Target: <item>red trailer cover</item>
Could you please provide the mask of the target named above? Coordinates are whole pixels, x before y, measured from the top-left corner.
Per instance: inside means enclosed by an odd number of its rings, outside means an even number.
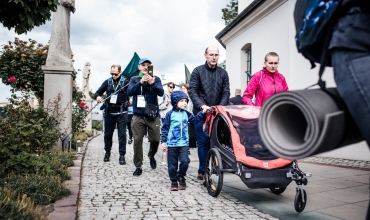
[[[232,117],[234,116],[247,119],[255,119],[259,117],[260,111],[260,107],[255,106],[237,105],[231,106],[212,106],[213,113],[209,112],[207,116],[206,121],[203,126],[204,131],[210,136],[211,135],[213,122],[216,116],[220,114],[226,121],[230,130],[232,142],[233,149],[235,154],[236,161],[240,162],[249,166],[265,169],[274,169],[286,166],[294,161],[281,158],[276,159],[272,160],[261,160],[247,155],[245,147],[240,141],[240,136],[233,124]]]

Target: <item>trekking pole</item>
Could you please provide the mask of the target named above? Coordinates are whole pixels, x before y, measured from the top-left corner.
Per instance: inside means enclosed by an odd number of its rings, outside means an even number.
[[[61,139],[62,143],[65,142],[63,141],[69,140],[69,141],[71,140],[69,136],[73,132],[73,128],[71,128],[71,131],[67,134],[64,135]],[[128,84],[120,88],[120,89],[113,93],[109,96],[105,98],[103,103],[109,98],[113,95],[117,93],[126,87],[129,86],[129,82]],[[85,112],[84,118],[86,118],[88,114],[90,114],[91,111],[100,104],[99,102],[91,108],[86,114]],[[63,152],[64,150],[64,145],[62,144],[62,150]],[[81,120],[77,125],[77,127],[80,123],[81,125]],[[68,150],[69,152],[69,149]]]

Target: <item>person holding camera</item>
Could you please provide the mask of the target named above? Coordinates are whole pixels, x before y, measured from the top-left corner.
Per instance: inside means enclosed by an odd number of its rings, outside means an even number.
[[[133,161],[136,168],[133,174],[134,176],[138,176],[142,174],[143,155],[143,147],[144,127],[147,126],[148,130],[148,137],[150,144],[150,149],[148,155],[150,162],[151,169],[156,169],[156,161],[154,157],[158,149],[160,138],[160,122],[158,102],[158,96],[163,96],[164,94],[163,86],[159,77],[153,75],[151,61],[147,58],[142,58],[139,62],[138,68],[140,71],[139,75],[131,77],[129,86],[127,91],[129,96],[133,96],[133,110],[132,129],[134,140],[134,156]]]
[[[229,77],[227,72],[222,68],[217,66],[219,57],[219,50],[215,47],[211,46],[206,48],[204,56],[206,60],[205,64],[199,66],[194,69],[190,77],[189,90],[190,99],[193,101],[193,113],[196,114],[200,111],[205,111],[212,106],[220,105],[227,106],[229,103],[230,92]],[[196,135],[197,139],[199,164],[198,177],[196,178],[203,180],[202,184],[205,184],[205,180],[203,177],[205,170],[206,157],[210,148],[209,137],[203,132],[203,128],[202,126],[206,119],[204,119],[195,124]]]
[[[119,152],[120,155],[119,160],[119,164],[122,165],[126,164],[125,158],[126,150],[126,135],[127,111],[128,105],[127,86],[128,81],[121,75],[121,66],[117,64],[111,65],[111,73],[112,77],[104,81],[100,87],[95,93],[94,97],[97,102],[104,103],[104,137],[105,151],[104,162],[109,162],[111,153],[113,133],[117,125],[118,130]],[[101,97],[104,93],[106,92],[108,99],[105,100]]]

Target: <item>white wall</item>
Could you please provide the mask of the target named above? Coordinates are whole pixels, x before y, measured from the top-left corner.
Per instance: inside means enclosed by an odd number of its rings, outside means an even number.
[[[290,90],[303,89],[317,82],[318,78],[319,65],[314,69],[310,69],[312,65],[302,55],[297,52],[296,46],[294,38],[295,34],[295,28],[293,16],[294,6],[296,1],[289,0],[255,24],[236,37],[226,45],[227,72],[229,73],[230,83],[230,89],[232,96],[235,89],[240,88],[243,92],[246,87],[246,61],[244,52],[241,51],[242,47],[248,43],[252,43],[252,73],[259,71],[263,66],[264,58],[267,53],[273,51],[279,54],[280,58],[279,72],[285,76]],[[366,144],[363,143],[333,151],[322,155],[324,156],[353,159],[370,160],[370,152]],[[323,79],[327,81],[327,87],[335,87],[332,68],[326,68]]]

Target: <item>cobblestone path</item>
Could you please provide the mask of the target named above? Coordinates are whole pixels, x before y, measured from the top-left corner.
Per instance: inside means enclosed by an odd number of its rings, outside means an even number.
[[[104,146],[103,135],[100,135],[91,141],[88,145],[82,167],[81,188],[79,198],[78,219],[84,220],[97,219],[95,220],[108,219],[277,219],[260,212],[252,207],[247,205],[235,198],[223,192],[216,198],[209,196],[207,191],[193,175],[188,175],[187,180],[187,190],[171,192],[169,189],[170,185],[167,171],[167,167],[157,161],[157,169],[151,170],[148,157],[144,156],[143,174],[137,178],[132,175],[135,169],[132,161],[133,155],[133,145],[127,145],[126,165],[119,165],[118,160],[118,151],[117,136],[115,133],[110,162],[103,163],[104,151]]]

